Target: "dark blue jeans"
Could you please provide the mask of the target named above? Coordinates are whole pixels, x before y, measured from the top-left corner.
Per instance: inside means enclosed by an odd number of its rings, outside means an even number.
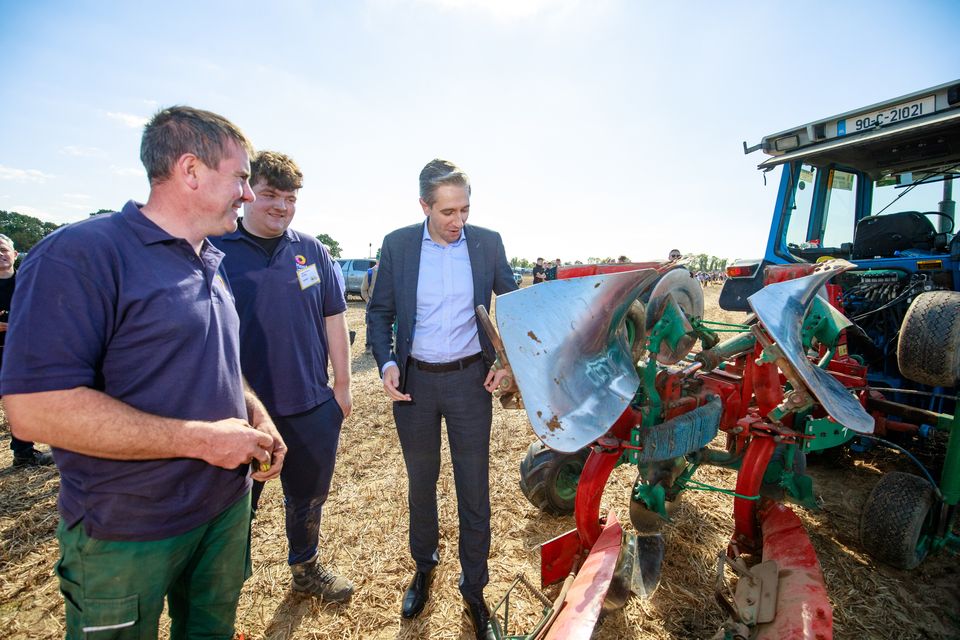
[[[331,399],[307,412],[290,416],[272,416],[274,422],[288,448],[280,477],[284,496],[286,531],[288,542],[288,564],[295,564],[311,560],[318,548],[322,509],[328,495],[335,466],[335,460],[343,418],[343,414],[335,399]],[[256,509],[264,483],[255,482],[253,492],[253,508]]]
[[[439,529],[436,492],[440,469],[441,416],[446,423],[456,490],[459,526],[460,591],[466,600],[479,603],[488,580],[487,562],[491,540],[489,490],[489,448],[492,413],[491,395],[482,387],[487,371],[482,359],[462,370],[440,373],[423,371],[411,366],[407,369],[405,391],[411,395],[412,402],[394,402],[394,415],[409,481],[408,500],[410,523],[409,539],[411,554],[419,571],[429,571],[439,562]]]

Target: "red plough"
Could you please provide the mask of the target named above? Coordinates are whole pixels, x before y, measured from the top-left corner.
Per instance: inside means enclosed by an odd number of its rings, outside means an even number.
[[[565,583],[533,635],[508,635],[503,612],[496,611],[495,636],[515,638],[589,638],[602,612],[622,606],[630,595],[650,597],[659,581],[665,541],[659,530],[685,489],[709,489],[733,495],[733,534],[718,563],[717,599],[728,615],[716,638],[798,638],[824,640],[832,637],[832,612],[816,554],[799,519],[783,500],[812,505],[812,484],[804,472],[802,445],[811,435],[793,430],[794,417],[818,416],[827,427],[870,433],[874,421],[846,386],[854,386],[863,372],[834,354],[847,324],[820,293],[827,279],[853,265],[835,260],[773,283],[750,298],[755,314],[744,327],[704,321],[702,291],[687,271],[674,264],[614,265],[607,274],[599,267],[561,272],[561,279],[500,297],[497,306],[497,332],[485,321],[504,365],[509,364],[514,376],[501,387],[503,405],[525,408],[539,440],[532,445],[521,468],[521,488],[534,505],[553,513],[573,513],[577,528],[542,545],[541,585]],[[612,470],[619,464],[637,465],[637,477],[631,496],[630,520],[635,531],[624,529],[613,512],[600,519],[600,501]],[[737,469],[736,489],[709,488],[692,477],[704,463]],[[721,431],[727,435],[722,450],[709,446]],[[726,575],[737,576],[735,590],[727,586]],[[718,334],[726,330],[734,335],[722,341]]]

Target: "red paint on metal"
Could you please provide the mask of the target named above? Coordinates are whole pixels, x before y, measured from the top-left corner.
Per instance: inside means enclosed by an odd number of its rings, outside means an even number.
[[[660,262],[639,262],[636,263],[594,264],[566,266],[561,266],[558,270],[558,279],[564,279],[587,276],[634,271],[647,268],[662,269],[665,263]]]
[[[737,476],[736,493],[743,496],[758,496],[763,476],[776,444],[772,437],[754,436],[747,446],[742,465]],[[757,501],[736,497],[734,501],[734,514],[735,528],[732,542],[743,552],[753,552],[759,550],[760,544],[757,528]]]
[[[597,447],[592,450],[585,463],[579,480],[575,502],[575,518],[578,534],[583,547],[589,550],[593,547],[601,533],[601,529],[599,521],[599,512],[602,495],[610,474],[622,454],[622,448],[604,450]]]
[[[576,528],[569,531],[546,542],[541,545],[541,588],[557,583],[565,579],[574,567],[574,564],[582,549]]]
[[[777,615],[773,622],[758,626],[757,640],[832,640],[832,609],[825,586],[819,561],[800,520],[792,510],[781,504],[766,500],[759,513],[763,540],[762,560],[776,560],[779,570],[779,582],[777,598]]]
[[[866,386],[867,367],[861,364],[852,358],[840,358],[834,357],[827,366],[827,370],[832,373],[839,373],[861,380],[859,386]]]
[[[756,399],[757,406],[761,415],[767,415],[783,401],[783,386],[779,370],[775,364],[771,363],[757,364],[756,360],[761,357],[763,347],[758,343],[755,348],[753,362],[748,360],[747,368],[752,370],[750,378],[752,385],[752,391]]]
[[[606,523],[568,591],[559,614],[546,636],[546,640],[587,640],[591,637],[602,608],[602,604],[615,570],[622,540],[622,528],[615,514],[611,511],[608,515]]]
[[[782,282],[799,278],[809,275],[813,272],[817,265],[806,263],[804,264],[776,265],[769,265],[765,268],[763,285],[767,286],[774,283]]]
[[[643,418],[642,413],[628,406],[610,429],[608,434],[619,440],[629,440],[631,432],[634,426],[641,424]]]

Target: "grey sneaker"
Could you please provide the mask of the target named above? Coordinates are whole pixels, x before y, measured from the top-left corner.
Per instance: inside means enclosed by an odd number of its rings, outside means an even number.
[[[307,562],[291,565],[292,579],[292,587],[294,591],[318,597],[326,601],[337,603],[346,601],[350,598],[354,590],[354,585],[348,580],[331,572],[320,564],[315,557]]]

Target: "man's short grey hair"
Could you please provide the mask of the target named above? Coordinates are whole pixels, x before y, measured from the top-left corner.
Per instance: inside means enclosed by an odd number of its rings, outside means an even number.
[[[252,158],[254,154],[253,146],[238,127],[218,114],[185,106],[173,106],[157,112],[145,126],[141,143],[140,157],[151,185],[162,182],[171,176],[175,164],[180,157],[187,153],[195,154],[207,167],[217,169],[227,149],[227,142],[231,140],[238,144]]]
[[[0,234],[0,244],[8,245],[11,249],[15,251],[15,247],[14,242],[8,235]]]
[[[470,180],[466,173],[456,165],[448,160],[434,159],[425,165],[419,176],[420,196],[430,207],[435,203],[437,188],[444,185],[451,185],[464,187],[469,197],[471,192]]]

